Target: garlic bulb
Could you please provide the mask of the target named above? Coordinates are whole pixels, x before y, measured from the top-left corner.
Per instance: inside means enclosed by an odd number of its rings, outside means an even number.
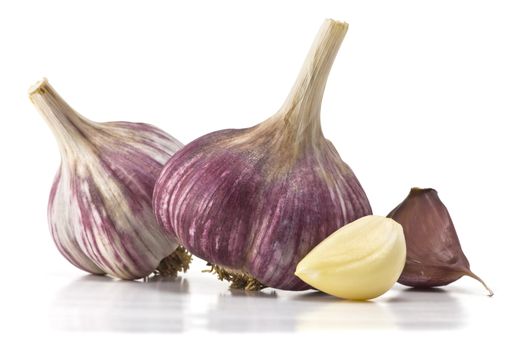
[[[399,278],[405,264],[406,252],[406,246],[402,227],[398,223],[391,219],[379,216],[369,215],[344,226],[325,239],[303,258],[297,266],[295,274],[310,285],[324,292],[341,298],[355,300],[366,300],[375,298],[383,294],[391,288]]]
[[[290,290],[302,290],[311,288],[294,275],[296,265],[313,247],[338,228],[372,212],[367,197],[352,170],[342,161],[334,147],[322,134],[320,120],[321,101],[330,69],[347,30],[347,23],[327,20],[322,26],[288,99],[276,114],[258,125],[245,129],[228,129],[210,133],[193,141],[172,157],[164,168],[155,186],[153,204],[157,218],[164,228],[178,237],[180,241],[191,253],[208,261],[219,277],[233,282],[233,288],[258,289],[266,286]]]
[[[123,279],[134,279],[147,276],[160,266],[160,273],[173,274],[188,267],[189,257],[185,251],[177,245],[177,240],[157,225],[151,206],[151,201],[154,184],[164,164],[183,144],[162,131],[150,125],[138,123],[122,122],[95,123],[81,116],[70,107],[44,79],[32,87],[29,92],[31,101],[44,118],[56,137],[61,154],[62,162],[51,190],[48,208],[48,218],[51,233],[58,249],[72,264],[81,269],[94,274],[106,274]]]

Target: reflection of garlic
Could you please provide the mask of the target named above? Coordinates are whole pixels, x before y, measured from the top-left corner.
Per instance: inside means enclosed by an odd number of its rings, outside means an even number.
[[[387,302],[370,302],[350,303],[340,300],[338,302],[322,303],[310,303],[314,305],[302,306],[303,311],[297,317],[297,322],[296,329],[299,331],[311,331],[356,330],[375,329],[393,329],[397,328],[396,319],[394,314],[389,310]]]
[[[189,257],[183,249],[177,246],[177,241],[158,226],[152,211],[151,200],[154,184],[166,160],[183,145],[177,140],[160,130],[147,124],[123,122],[95,123],[81,116],[68,105],[45,79],[30,89],[30,99],[49,125],[57,140],[61,153],[62,163],[54,182],[49,199],[48,216],[51,233],[60,252],[74,265],[81,269],[96,274],[105,274],[124,279],[134,279],[146,276],[158,268],[161,273],[175,273],[179,270],[187,268]]]
[[[185,298],[190,289],[188,280],[178,277],[171,277],[153,276],[143,281],[114,281],[98,276],[87,275],[73,281],[57,291],[48,311],[48,318],[53,328],[64,331],[99,332],[177,332],[183,331],[187,321],[188,303],[181,303],[181,298]]]
[[[322,291],[335,296],[346,299],[364,300],[374,298],[383,294],[397,281],[405,263],[406,249],[402,227],[393,220],[383,217],[370,215],[357,220],[341,228],[324,240],[309,253],[297,266],[296,275],[310,285]]]

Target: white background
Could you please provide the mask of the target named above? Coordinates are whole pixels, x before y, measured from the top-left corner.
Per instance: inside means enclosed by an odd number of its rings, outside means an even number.
[[[390,344],[397,338],[404,347],[421,342],[443,348],[459,341],[466,344],[519,341],[516,333],[523,314],[524,189],[525,47],[525,9],[522,1],[270,1],[257,2],[235,1],[16,1],[0,3],[0,42],[1,198],[0,260],[4,269],[0,318],[2,330],[18,341],[40,342],[53,337],[62,341],[92,334],[117,341],[127,340],[137,344],[161,339],[171,345],[170,333],[161,335],[65,332],[49,323],[57,290],[84,275],[59,255],[47,230],[46,208],[49,189],[60,159],[53,136],[26,96],[29,86],[44,76],[77,111],[95,121],[125,120],[152,123],[186,143],[203,134],[219,129],[249,127],[272,115],[285,99],[322,20],[328,17],[349,22],[350,26],[328,82],[322,110],[322,129],[360,179],[376,214],[385,215],[405,197],[412,186],[436,188],[451,214],[473,271],[484,278],[496,293],[494,298],[484,298],[482,287],[465,277],[447,292],[461,301],[463,313],[469,315],[460,330],[406,330],[375,329],[373,323],[367,330],[337,329],[342,341]],[[317,333],[314,327],[297,339],[310,341],[312,334],[324,345],[326,334]],[[227,288],[205,275],[207,283],[222,291]],[[242,340],[254,345],[265,339],[260,335]],[[197,266],[188,280],[202,280]],[[178,341],[193,342],[191,334]],[[223,344],[234,343],[233,339],[222,339]],[[450,344],[432,340],[450,339]]]

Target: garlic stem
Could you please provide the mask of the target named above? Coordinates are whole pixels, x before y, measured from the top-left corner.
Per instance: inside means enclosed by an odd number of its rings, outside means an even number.
[[[345,36],[348,27],[348,23],[327,19],[323,24],[307,56],[302,68],[292,89],[287,99],[277,114],[279,116],[284,119],[286,123],[295,129],[297,137],[302,138],[322,135],[320,120],[320,111],[325,87],[329,73],[340,46]]]
[[[86,135],[95,129],[95,123],[90,121],[83,117],[67,104],[48,82],[45,77],[29,89],[29,97],[31,101],[43,117],[56,137],[60,150],[62,154],[68,153],[82,145],[87,143]]]

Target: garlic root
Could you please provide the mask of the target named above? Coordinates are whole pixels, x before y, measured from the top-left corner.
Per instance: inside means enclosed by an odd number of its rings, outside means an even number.
[[[178,246],[173,253],[161,260],[158,267],[154,272],[154,274],[159,275],[163,277],[176,277],[178,274],[178,272],[185,272],[187,271],[192,260],[192,256],[186,249],[181,246]]]
[[[252,276],[247,273],[236,271],[221,267],[215,264],[207,263],[210,268],[209,270],[203,270],[203,272],[207,272],[215,274],[220,281],[224,280],[230,283],[230,288],[235,289],[241,289],[249,291],[258,291],[263,289],[267,287]]]

